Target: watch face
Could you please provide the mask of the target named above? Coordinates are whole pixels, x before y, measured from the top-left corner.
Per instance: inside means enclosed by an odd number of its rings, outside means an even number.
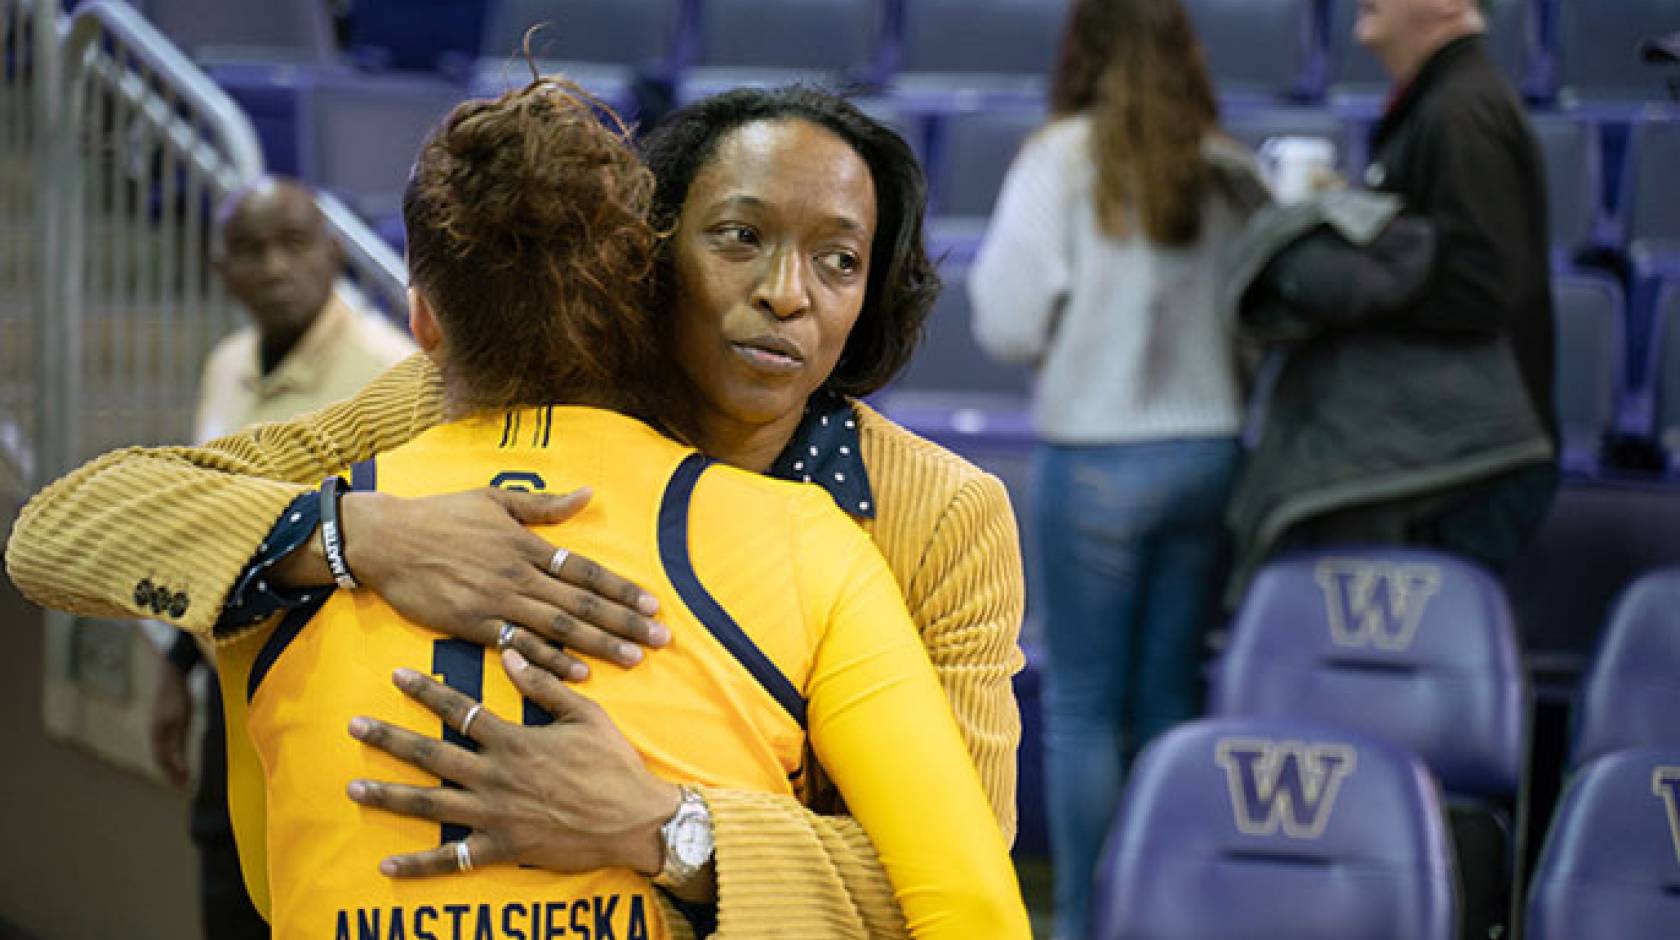
[[[684,866],[695,867],[705,864],[712,852],[712,837],[703,819],[697,816],[679,820],[673,831],[671,846],[673,854]]]

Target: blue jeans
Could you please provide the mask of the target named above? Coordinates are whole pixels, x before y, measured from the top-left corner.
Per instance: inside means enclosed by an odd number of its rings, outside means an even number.
[[[1044,613],[1048,652],[1044,714],[1048,808],[1055,882],[1057,940],[1083,940],[1089,932],[1089,911],[1094,869],[1120,797],[1124,767],[1144,744],[1169,727],[1197,716],[1202,708],[1200,661],[1202,633],[1218,594],[1218,573],[1225,546],[1224,512],[1242,454],[1236,438],[1202,438],[1106,446],[1039,445],[1033,456],[1034,523],[1037,527],[1039,608]]]

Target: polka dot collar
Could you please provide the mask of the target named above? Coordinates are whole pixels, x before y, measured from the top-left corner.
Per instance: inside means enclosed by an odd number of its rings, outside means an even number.
[[[874,497],[862,459],[855,412],[847,398],[820,389],[808,401],[803,419],[787,446],[770,467],[769,475],[779,479],[816,484],[823,488],[843,510],[854,516],[875,518]]]

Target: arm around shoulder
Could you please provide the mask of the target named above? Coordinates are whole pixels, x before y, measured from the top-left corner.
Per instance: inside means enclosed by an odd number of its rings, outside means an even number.
[[[209,633],[228,591],[290,501],[325,476],[406,441],[440,419],[440,393],[435,371],[424,357],[414,356],[392,368],[353,398],[289,422],[261,425],[197,447],[128,448],[100,456],[56,481],[35,496],[19,515],[6,550],[7,572],[25,595],[41,605],[85,615],[128,618],[166,615],[182,630]],[[162,591],[171,599],[161,612],[153,605]]]

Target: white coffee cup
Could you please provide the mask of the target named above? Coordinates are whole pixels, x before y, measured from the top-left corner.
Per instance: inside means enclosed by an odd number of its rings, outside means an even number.
[[[1259,149],[1258,157],[1262,175],[1278,201],[1285,204],[1300,202],[1313,194],[1320,180],[1335,173],[1337,149],[1333,142],[1322,137],[1282,136],[1267,139]]]

